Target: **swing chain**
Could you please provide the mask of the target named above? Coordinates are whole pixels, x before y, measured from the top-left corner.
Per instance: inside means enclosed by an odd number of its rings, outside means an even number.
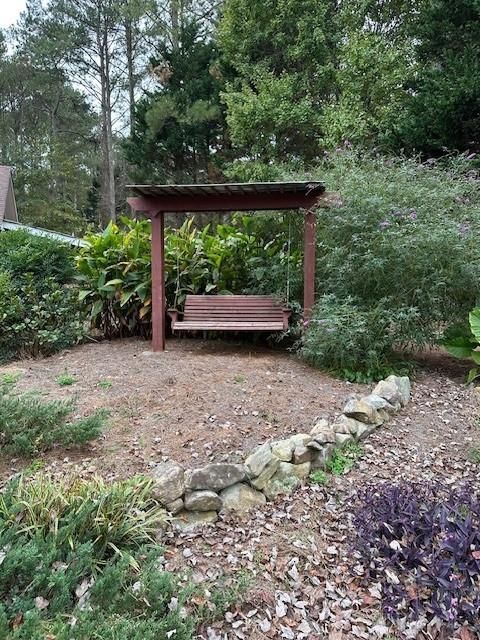
[[[291,251],[291,212],[288,212],[288,233],[287,256],[287,270],[286,293],[286,301],[288,305],[290,301],[290,273]]]

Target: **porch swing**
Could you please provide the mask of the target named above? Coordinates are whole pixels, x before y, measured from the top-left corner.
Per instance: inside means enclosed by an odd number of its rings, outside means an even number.
[[[262,331],[275,332],[288,330],[289,320],[292,311],[287,307],[290,301],[290,268],[291,246],[291,215],[289,213],[288,224],[287,263],[286,286],[286,305],[282,304],[279,299],[271,295],[186,295],[183,315],[177,308],[178,296],[180,288],[179,260],[177,256],[177,277],[174,308],[167,311],[171,321],[172,332],[179,331],[253,331],[257,332]],[[178,319],[181,314],[183,319]]]
[[[152,273],[152,348],[154,352],[166,350],[165,270],[165,249],[164,244],[165,214],[205,212],[260,211],[301,211],[304,219],[304,302],[303,316],[306,327],[311,316],[315,295],[315,210],[323,201],[329,202],[322,182],[263,182],[177,185],[129,185],[135,195],[127,199],[133,211],[144,214],[151,219],[152,231],[151,241]],[[177,309],[170,310],[173,330],[183,330],[284,331],[288,326],[289,311],[273,296],[187,296],[182,317]]]

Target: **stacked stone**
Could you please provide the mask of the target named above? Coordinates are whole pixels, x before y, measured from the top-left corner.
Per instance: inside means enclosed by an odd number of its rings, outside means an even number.
[[[324,419],[317,421],[310,433],[297,434],[278,441],[268,442],[259,447],[245,460],[245,464],[213,463],[194,470],[186,470],[180,465],[172,461],[158,464],[154,472],[155,484],[154,495],[176,519],[179,525],[187,526],[216,521],[219,510],[244,512],[254,507],[260,507],[280,494],[290,494],[307,479],[312,470],[325,468],[335,448],[364,438],[381,425],[408,403],[410,396],[410,382],[408,377],[392,376],[378,383],[371,394],[349,400],[340,416],[331,423]]]

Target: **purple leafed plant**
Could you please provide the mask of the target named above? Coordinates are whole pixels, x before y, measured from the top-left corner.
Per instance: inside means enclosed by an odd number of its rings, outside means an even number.
[[[421,615],[431,618],[437,616],[451,628],[467,622],[476,630],[480,630],[480,491],[471,485],[453,488],[439,484],[428,486],[412,483],[370,485],[360,492],[354,520],[356,531],[355,547],[361,555],[367,577],[382,584],[384,616],[393,622],[400,617],[415,620]]]

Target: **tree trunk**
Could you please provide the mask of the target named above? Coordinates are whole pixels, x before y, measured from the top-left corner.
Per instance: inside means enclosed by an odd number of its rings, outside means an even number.
[[[133,137],[135,116],[135,82],[134,69],[133,46],[132,21],[130,17],[127,17],[125,21],[125,30],[126,52],[127,63],[128,85],[129,104],[130,124],[130,135]]]
[[[110,56],[108,48],[108,19],[104,16],[99,22],[99,29],[97,35],[99,54],[101,89],[101,200],[100,222],[102,226],[106,226],[109,221],[115,221],[116,217],[115,200],[115,185],[114,168],[111,99],[110,64]]]

